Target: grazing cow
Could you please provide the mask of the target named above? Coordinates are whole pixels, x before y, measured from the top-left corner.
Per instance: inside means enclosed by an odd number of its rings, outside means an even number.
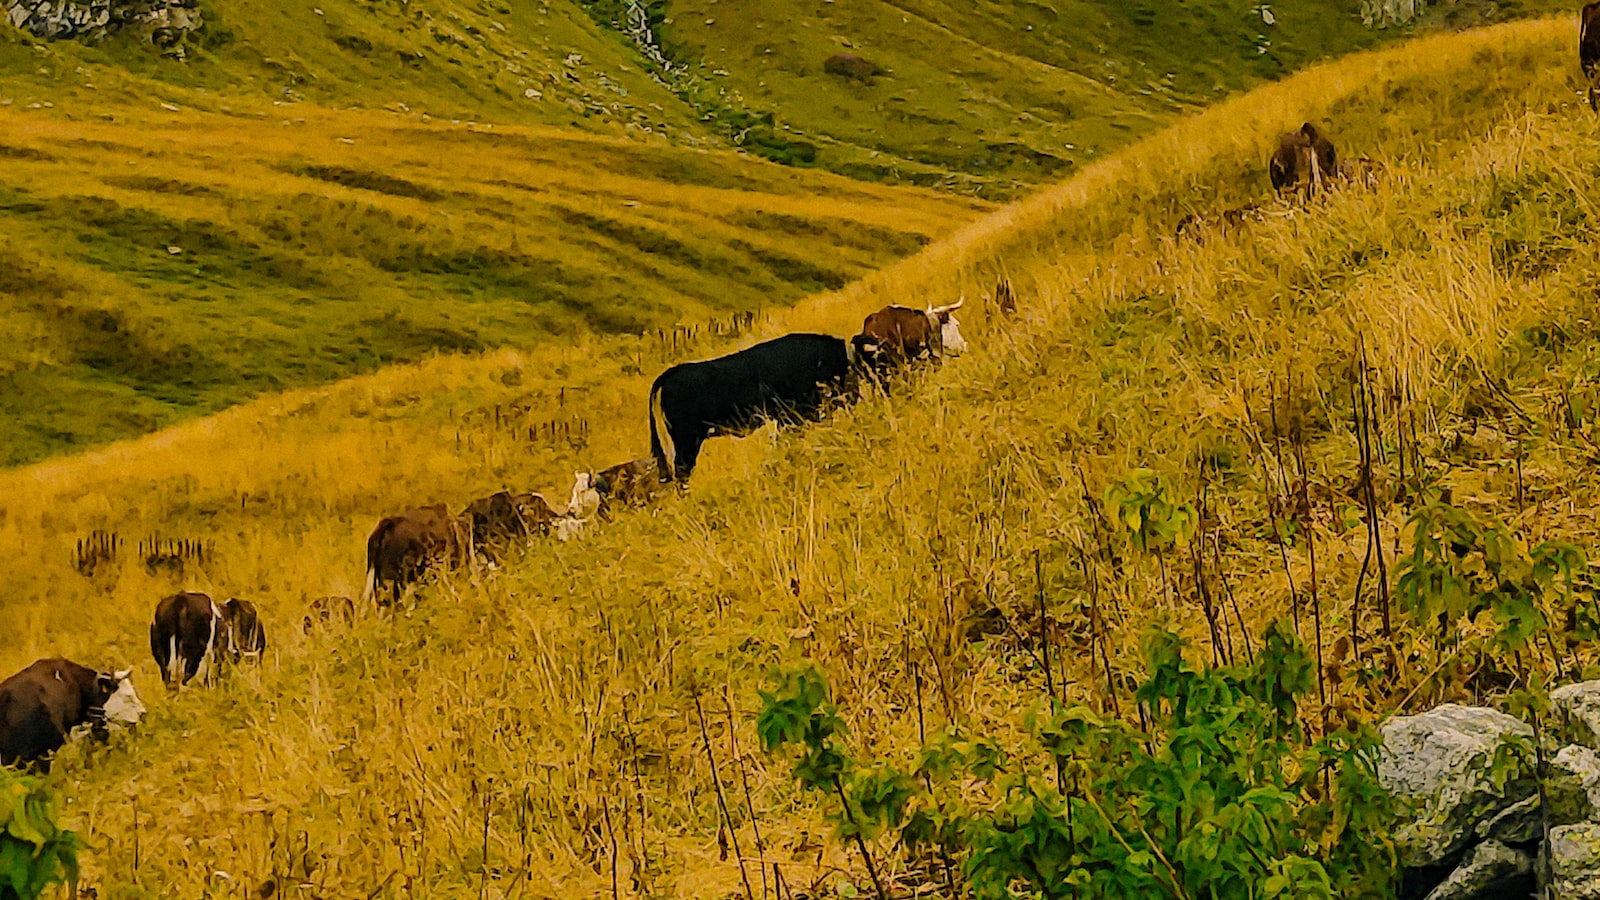
[[[266,638],[257,609],[252,603],[234,598],[219,606],[209,595],[197,592],[182,592],[159,601],[150,629],[151,650],[166,687],[172,689],[198,678],[203,685],[213,682],[222,661],[236,662],[243,658],[259,658],[266,648]]]
[[[355,600],[346,596],[329,595],[317,598],[309,606],[303,621],[303,632],[309,634],[318,623],[353,622],[356,615]]]
[[[993,302],[999,314],[1003,316],[1013,316],[1017,311],[1016,296],[1009,278],[1002,277],[997,283],[994,293]]]
[[[367,573],[364,597],[374,599],[385,585],[391,588],[389,602],[397,600],[403,590],[435,566],[455,567],[467,564],[472,558],[472,523],[470,518],[451,516],[443,503],[432,506],[415,509],[381,520],[370,535],[367,545]]]
[[[475,548],[491,561],[497,561],[502,552],[514,544],[524,542],[533,534],[548,534],[557,515],[542,495],[534,493],[512,494],[506,491],[502,491],[473,502],[461,514],[460,518],[470,523],[472,541]]]
[[[869,315],[863,322],[862,336],[877,346],[879,359],[888,364],[899,364],[925,357],[941,362],[946,355],[957,356],[966,349],[966,343],[960,333],[959,324],[953,313],[964,304],[960,302],[949,306],[919,310],[891,305]]]
[[[661,482],[659,466],[654,458],[646,457],[619,464],[603,470],[591,476],[590,483],[601,499],[599,511],[603,518],[607,516],[613,503],[627,507],[647,505],[658,491]]]
[[[677,364],[665,370],[655,381],[648,397],[652,454],[665,481],[684,482],[690,477],[704,440],[715,435],[748,433],[766,419],[787,420],[819,414],[829,393],[850,390],[863,353],[870,354],[877,348],[861,336],[851,341],[821,334],[797,333],[770,340],[720,358]]]
[[[828,57],[824,62],[824,69],[826,73],[869,85],[873,76],[889,74],[888,70],[872,61],[853,53],[839,53]]]
[[[1329,139],[1310,123],[1305,123],[1299,130],[1280,135],[1278,148],[1269,162],[1269,174],[1272,185],[1280,193],[1292,189],[1313,190],[1322,186],[1323,181],[1337,171],[1337,162],[1335,148]]]
[[[0,683],[0,766],[31,764],[48,771],[48,756],[69,740],[82,725],[102,737],[109,726],[127,727],[136,724],[144,709],[129,679],[130,669],[112,673],[100,672],[67,660],[58,658],[39,660]]]
[[[1586,4],[1581,10],[1580,19],[1579,52],[1580,65],[1588,85],[1587,98],[1592,110],[1600,111],[1600,106],[1597,106],[1596,69],[1600,64],[1600,0]]]

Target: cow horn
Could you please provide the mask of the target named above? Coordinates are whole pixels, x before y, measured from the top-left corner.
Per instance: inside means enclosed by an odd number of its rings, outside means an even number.
[[[114,671],[112,676],[113,680],[119,683],[125,681],[130,677],[133,670],[129,668]]]

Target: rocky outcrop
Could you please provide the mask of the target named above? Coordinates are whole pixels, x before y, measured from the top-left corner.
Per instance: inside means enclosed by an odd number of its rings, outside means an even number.
[[[1429,4],[1427,0],[1362,0],[1361,13],[1363,23],[1370,27],[1384,28],[1396,25],[1403,25],[1412,21],[1424,12]]]
[[[1419,715],[1393,718],[1382,726],[1384,745],[1376,763],[1379,779],[1404,811],[1394,842],[1404,868],[1401,900],[1493,900],[1506,897],[1547,896],[1569,900],[1600,900],[1600,748],[1600,685],[1599,681],[1566,686],[1551,693],[1550,727],[1543,732],[1543,779],[1536,778],[1536,749],[1532,729],[1516,719],[1494,710],[1448,704]]]
[[[1515,751],[1509,744],[1512,738],[1532,739],[1531,729],[1521,721],[1494,710],[1448,704],[1416,716],[1395,717],[1383,725],[1384,749],[1378,763],[1378,777],[1391,794],[1413,811],[1395,837],[1401,863],[1408,868],[1420,869],[1450,863],[1476,840],[1481,826],[1487,834],[1496,823],[1515,830],[1522,820],[1500,823],[1499,816],[1536,795],[1537,785],[1531,771],[1509,770],[1494,764]]]
[[[139,30],[147,40],[181,58],[185,37],[203,27],[204,21],[197,0],[0,0],[10,24],[37,37],[51,40],[71,39],[94,43],[121,29],[131,27]]]

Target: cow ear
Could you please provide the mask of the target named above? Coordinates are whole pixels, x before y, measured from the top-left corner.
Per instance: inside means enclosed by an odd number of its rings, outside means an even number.
[[[109,695],[115,693],[120,684],[120,680],[113,674],[101,672],[96,674],[96,689],[100,692]]]

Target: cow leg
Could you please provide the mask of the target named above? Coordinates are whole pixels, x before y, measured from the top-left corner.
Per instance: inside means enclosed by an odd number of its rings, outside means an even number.
[[[676,448],[676,461],[675,468],[678,481],[683,482],[689,478],[695,465],[702,445],[709,435],[706,430],[702,429],[691,434],[682,436],[677,442]]]

